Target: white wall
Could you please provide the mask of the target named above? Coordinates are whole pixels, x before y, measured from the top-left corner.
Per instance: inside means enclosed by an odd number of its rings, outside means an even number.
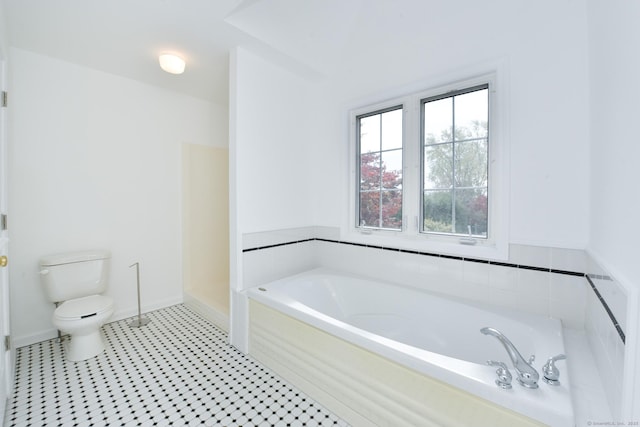
[[[276,65],[245,49],[239,48],[236,54],[236,92],[234,96],[236,108],[235,137],[236,152],[234,161],[237,168],[237,210],[239,225],[243,233],[308,225],[312,219],[311,207],[314,196],[311,181],[314,172],[311,168],[310,146],[315,129],[308,128],[309,117],[308,108],[314,100],[309,96],[309,83],[302,78]]]
[[[638,214],[640,207],[637,187],[640,177],[637,161],[640,157],[640,150],[634,130],[640,111],[637,104],[640,97],[640,59],[636,53],[640,50],[640,29],[637,24],[640,17],[640,3],[621,0],[604,2],[590,0],[588,4],[589,20],[590,121],[591,143],[591,213],[589,251],[626,289],[629,297],[628,329],[637,333],[627,339],[627,347],[632,346],[632,351],[626,353],[637,363],[640,348],[638,342],[640,328],[638,295],[640,291],[640,282],[635,271],[638,262],[636,242],[640,234],[638,227]],[[624,376],[629,380],[623,414],[625,420],[640,420],[640,365]]]
[[[143,310],[180,302],[182,298],[180,235],[180,143],[215,144],[221,132],[214,130],[215,118],[225,111],[207,102],[18,49],[11,49],[10,172],[10,224],[12,259],[11,280],[14,341],[20,346],[53,335],[50,317],[54,308],[45,298],[39,279],[38,260],[40,256],[54,252],[98,248],[110,249],[113,255],[109,293],[117,304],[114,319],[134,314],[136,309],[135,270],[127,266],[140,261]]]
[[[244,289],[243,277],[242,234],[253,232],[310,225],[313,217],[312,207],[314,196],[312,185],[314,170],[311,163],[309,146],[314,129],[309,129],[310,116],[308,110],[315,100],[310,97],[309,83],[302,78],[240,46],[232,51],[230,63],[230,154],[230,230],[231,342],[241,350],[247,351],[247,314],[246,297],[238,292]]]
[[[364,40],[357,50],[351,52],[336,75],[317,87],[313,102],[325,109],[318,114],[323,126],[308,145],[314,152],[316,199],[314,225],[340,225],[348,208],[348,133],[347,110],[469,76],[466,70],[482,67],[485,62],[505,61],[509,76],[508,112],[510,116],[510,211],[510,242],[515,243],[583,249],[586,244],[588,229],[588,185],[586,11],[583,3],[574,1],[514,2],[505,0],[490,2],[411,2],[408,10],[385,9],[377,1],[379,21],[368,24],[384,27],[379,39]]]
[[[589,250],[600,258],[617,276],[638,288],[638,280],[634,275],[638,260],[634,237],[640,237],[637,213],[640,209],[637,184],[640,179],[640,172],[637,161],[640,157],[640,149],[634,129],[639,113],[640,85],[637,80],[640,73],[640,57],[631,53],[640,50],[640,28],[633,24],[640,16],[640,3],[619,0],[603,3],[594,0],[589,2],[589,9],[591,117],[590,121],[592,158],[591,167],[591,220]]]
[[[272,105],[273,91],[263,87],[276,88],[279,97],[296,100],[302,86],[308,102],[279,102],[270,116],[300,117],[302,109],[306,109],[308,127],[306,140],[278,137],[305,122],[271,120],[263,138],[241,138],[237,149],[246,154],[273,146],[281,155],[302,145],[308,150],[310,173],[301,172],[297,163],[299,175],[270,172],[259,180],[270,183],[274,200],[285,201],[300,214],[277,219],[270,214],[247,217],[248,211],[240,211],[239,232],[235,235],[238,245],[244,233],[314,225],[345,228],[349,203],[348,110],[464,77],[465,72],[496,60],[505,62],[509,80],[510,212],[510,244],[551,254],[556,248],[587,249],[630,292],[627,316],[627,349],[637,345],[639,322],[638,282],[631,269],[638,251],[630,246],[635,242],[638,201],[636,196],[638,145],[631,129],[638,116],[640,61],[637,56],[640,34],[635,23],[640,17],[639,5],[620,0],[614,2],[561,0],[548,0],[528,4],[506,0],[488,2],[424,2],[401,0],[397,3],[369,2],[367,6],[378,10],[365,16],[376,18],[359,24],[380,29],[377,37],[363,37],[343,57],[334,74],[304,84],[283,72],[271,73],[276,67],[254,57],[237,73],[239,94],[247,81],[260,82],[263,88],[251,88],[239,98],[245,103]],[[640,420],[640,408],[628,402],[640,402],[640,367],[636,366],[638,351],[626,351],[625,374],[631,377],[622,393],[627,401],[625,419]],[[265,186],[244,185],[238,188],[238,198],[247,201],[264,197]],[[236,162],[238,180],[247,184],[258,177],[240,161]],[[622,347],[607,314],[600,329],[615,340],[615,349]],[[310,202],[302,191],[289,193],[303,178],[314,191]],[[620,350],[614,350],[616,370],[600,370],[604,375],[620,373]],[[238,107],[238,132],[244,132],[246,111]],[[240,262],[236,274],[259,274]],[[271,258],[260,266],[269,273],[271,265],[282,265]],[[244,258],[254,261],[258,254],[249,251]],[[307,215],[297,209],[312,203]]]
[[[384,2],[366,3],[379,10],[367,15],[376,19],[362,23],[368,35],[360,40],[356,30],[344,46],[352,46],[331,76],[305,79],[246,49],[240,48],[231,55],[231,208],[231,280],[233,289],[243,290],[241,238],[248,233],[316,225],[347,228],[349,206],[349,109],[468,77],[465,72],[499,60],[507,65],[509,88],[511,212],[510,242],[584,249],[588,231],[588,110],[587,101],[586,8],[583,2],[549,0],[541,4],[529,5],[502,0],[487,5],[469,1],[464,4],[407,2],[409,8],[397,8]],[[232,342],[243,350],[246,315],[243,297],[232,292]],[[378,38],[369,38],[372,26],[378,28]]]
[[[466,70],[476,70],[486,63],[503,61],[508,74],[508,94],[510,165],[510,243],[584,249],[587,243],[589,198],[588,96],[586,4],[574,1],[547,1],[534,4],[499,0],[489,4],[467,1],[462,8],[460,3],[406,2],[406,9],[380,1],[368,4],[370,21],[358,22],[351,40],[345,40],[345,46],[350,48],[332,75],[312,80],[304,80],[253,54],[239,55],[238,82],[238,139],[240,178],[238,210],[243,233],[310,225],[345,226],[349,209],[349,144],[348,109],[467,77]],[[256,215],[256,206],[269,206]],[[359,28],[368,35],[358,40]]]

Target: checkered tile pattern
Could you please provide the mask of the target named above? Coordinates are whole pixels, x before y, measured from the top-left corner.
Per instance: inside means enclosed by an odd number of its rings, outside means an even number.
[[[129,328],[127,319],[108,324],[103,327],[107,348],[102,354],[89,360],[75,363],[65,360],[61,343],[51,340],[18,349],[15,388],[5,416],[5,426],[193,426],[348,426],[344,422],[288,384],[257,362],[227,344],[227,334],[182,304],[146,314],[152,322],[141,328]]]

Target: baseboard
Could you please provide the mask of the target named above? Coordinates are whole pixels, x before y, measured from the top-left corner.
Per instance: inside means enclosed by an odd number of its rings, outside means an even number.
[[[213,323],[224,331],[228,333],[229,329],[229,316],[203,301],[191,295],[186,291],[184,294],[184,304],[191,309]]]
[[[184,301],[182,296],[173,297],[141,305],[141,310],[142,314],[183,303]],[[113,316],[109,319],[109,323],[124,319],[138,315],[138,311],[136,306],[136,308],[131,308],[120,310],[115,311]]]
[[[55,328],[50,329],[25,336],[19,337],[14,337],[12,340],[13,347],[17,349],[18,348],[23,347],[40,342],[49,340],[58,337],[58,332]]]
[[[46,330],[40,331],[26,336],[14,337],[12,341],[14,348],[19,348],[58,337],[58,332],[54,327]],[[141,310],[142,314],[175,305],[183,303],[183,299],[182,295],[177,297],[169,298],[142,305]],[[107,323],[110,323],[138,315],[137,307],[123,310],[116,310]]]

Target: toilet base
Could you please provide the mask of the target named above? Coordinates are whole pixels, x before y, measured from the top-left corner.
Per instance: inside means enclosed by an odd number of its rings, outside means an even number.
[[[92,333],[83,335],[70,335],[68,340],[64,342],[65,353],[68,360],[75,362],[86,360],[96,356],[103,352],[105,348],[105,346],[101,336],[100,330],[99,329]]]

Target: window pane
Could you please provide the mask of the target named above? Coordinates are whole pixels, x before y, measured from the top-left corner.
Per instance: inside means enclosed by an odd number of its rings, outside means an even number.
[[[361,155],[360,170],[360,190],[366,190],[379,189],[380,187],[381,170],[380,165],[380,153],[368,153]]]
[[[423,108],[424,150],[423,171],[423,232],[439,232],[468,235],[470,230],[475,237],[487,237],[488,219],[487,198],[488,178],[488,148],[489,92],[486,86],[480,89],[477,87],[455,92],[445,98],[424,102]]]
[[[360,192],[360,201],[359,224],[360,226],[375,227],[379,227],[380,209],[380,191],[373,191],[371,192]]]
[[[454,110],[455,120],[455,132],[456,140],[461,140],[481,137],[486,139],[488,131],[487,127],[488,119],[488,88],[459,95],[455,97],[455,106]]]
[[[402,189],[402,150],[392,150],[394,151],[383,152],[381,165],[382,167],[382,187],[388,189]]]
[[[425,232],[439,232],[450,233],[453,231],[452,218],[452,190],[438,190],[434,191],[425,191],[423,197],[423,227]]]
[[[456,187],[487,187],[487,139],[463,142],[455,144],[455,181]]]
[[[442,99],[425,103],[423,109],[424,143],[427,145],[442,142],[449,142],[452,140],[453,114],[452,97]]]
[[[360,118],[360,153],[376,152],[380,151],[380,115],[378,114],[372,116]]]
[[[452,144],[440,144],[442,145],[427,146],[424,150],[424,189],[450,189],[453,185],[453,155]]]
[[[456,202],[455,211],[455,232],[463,234],[486,237],[487,233],[488,214],[487,189],[484,188],[480,189],[464,189],[456,190],[455,195]]]
[[[382,228],[400,229],[402,225],[402,191],[391,190],[393,191],[382,191],[381,195],[382,197]]]
[[[390,111],[382,114],[382,138],[381,149],[386,150],[402,148],[402,109]]]
[[[360,134],[358,140],[360,145],[359,150],[360,159],[359,170],[359,211],[356,225],[375,228],[402,229],[402,190],[403,166],[402,107],[395,107],[395,109],[358,117],[357,122]]]

